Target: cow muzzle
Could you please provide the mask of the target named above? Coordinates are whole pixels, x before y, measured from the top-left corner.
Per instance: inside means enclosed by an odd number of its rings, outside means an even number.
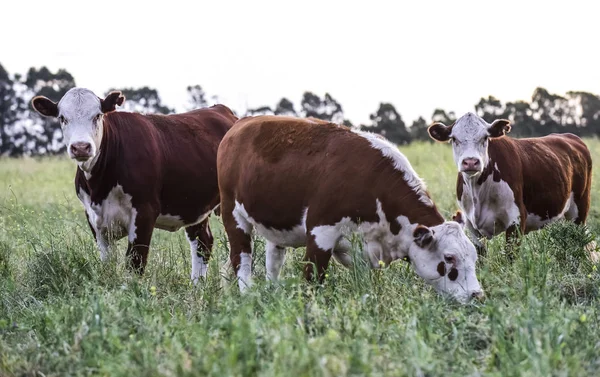
[[[480,160],[476,158],[466,158],[462,160],[461,165],[461,171],[469,176],[473,176],[479,173],[482,171],[481,164]]]
[[[78,161],[86,161],[92,157],[92,147],[90,143],[86,142],[77,142],[70,145],[69,149],[71,157],[72,158]]]

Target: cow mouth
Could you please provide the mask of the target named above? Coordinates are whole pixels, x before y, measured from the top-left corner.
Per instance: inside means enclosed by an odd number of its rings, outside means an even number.
[[[473,170],[462,170],[462,172],[468,176],[474,176],[480,173],[481,173],[481,171],[476,169],[471,169]]]
[[[85,162],[89,160],[92,156],[90,155],[79,155],[77,156],[73,156],[72,159],[74,159],[79,162]]]

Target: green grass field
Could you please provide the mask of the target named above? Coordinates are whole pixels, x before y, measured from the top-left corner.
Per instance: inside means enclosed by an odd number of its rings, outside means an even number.
[[[324,288],[314,291],[302,279],[300,260],[304,250],[289,250],[281,282],[275,285],[264,282],[264,241],[255,239],[255,287],[242,297],[235,282],[219,273],[228,256],[226,239],[217,216],[211,219],[216,240],[207,281],[195,288],[189,284],[190,262],[189,247],[183,232],[173,233],[157,230],[153,238],[147,273],[141,279],[129,274],[124,267],[125,241],[120,241],[113,259],[102,264],[73,186],[75,165],[64,158],[15,160],[0,159],[0,376],[59,376],[82,375],[117,376],[549,376],[598,376],[600,368],[600,271],[588,262],[583,251],[584,229],[568,224],[557,224],[526,236],[513,265],[505,262],[503,235],[489,242],[489,256],[480,259],[478,276],[488,298],[482,303],[463,306],[443,299],[423,283],[406,263],[398,262],[383,271],[347,270],[333,262]],[[449,145],[416,144],[402,149],[424,180],[446,219],[455,211],[455,170]],[[593,206],[587,225],[595,234],[600,228],[600,185],[594,179]],[[600,140],[587,140],[596,161],[600,161]]]

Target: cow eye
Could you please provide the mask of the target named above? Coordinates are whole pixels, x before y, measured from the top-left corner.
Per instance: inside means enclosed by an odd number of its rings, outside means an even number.
[[[64,116],[60,115],[58,118],[59,122],[62,124],[66,124],[66,118],[65,120]]]
[[[451,264],[453,264],[455,261],[455,257],[450,255],[445,255],[444,258],[445,262]]]
[[[94,122],[96,122],[100,119],[101,115],[102,114],[97,114],[94,118]]]

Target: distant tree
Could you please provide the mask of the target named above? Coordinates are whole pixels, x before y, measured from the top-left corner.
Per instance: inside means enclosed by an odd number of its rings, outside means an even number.
[[[447,114],[446,111],[442,109],[436,108],[433,113],[432,116],[432,122],[441,122],[448,126],[452,124],[456,121],[456,117],[454,112],[452,111],[451,111]]]
[[[475,106],[476,113],[485,120],[490,123],[499,118],[505,118],[506,116],[505,106],[503,106],[500,100],[493,96],[488,96],[488,98],[481,98],[479,102]]]
[[[576,124],[580,127],[582,127],[581,133],[587,136],[596,134],[596,135],[600,134],[600,96],[591,93],[580,91],[569,91],[566,96],[569,103],[571,103],[573,107],[573,111],[576,115]]]
[[[145,86],[144,87],[138,88],[111,89],[105,93],[105,95],[114,90],[119,90],[124,94],[126,99],[124,103],[123,110],[148,114],[159,113],[166,114],[173,113],[176,111],[163,104],[158,92],[156,89]]]
[[[208,106],[208,102],[205,97],[207,96],[205,92],[200,85],[196,85],[187,87],[188,99],[188,103],[185,110],[192,110],[206,107]]]
[[[410,132],[411,140],[428,141],[433,142],[429,135],[427,130],[429,125],[423,117],[419,117],[418,119],[413,122],[410,128]]]
[[[361,124],[361,130],[370,131],[377,133],[383,136],[394,143],[399,144],[408,144],[411,140],[411,135],[400,115],[392,104],[388,103],[381,103],[376,113],[370,115],[371,125],[365,126]]]
[[[17,106],[13,80],[1,64],[0,65],[0,155],[13,155],[14,144],[13,143],[10,136],[10,128],[16,120],[17,114]]]
[[[11,128],[11,135],[13,142],[13,154],[18,155],[23,154],[38,155],[64,152],[65,148],[62,138],[62,134],[59,122],[55,119],[40,116],[31,106],[31,99],[37,95],[43,95],[56,102],[64,96],[68,90],[76,86],[74,77],[65,69],[59,69],[55,74],[45,66],[38,69],[33,67],[29,69],[23,81],[19,76],[14,82],[15,94],[17,101],[18,115]]]
[[[276,115],[297,116],[297,113],[292,102],[286,98],[284,96],[279,102],[276,106],[274,112],[275,116]]]
[[[343,113],[342,106],[328,93],[326,93],[323,99],[311,92],[305,92],[301,102],[301,114],[305,117],[312,117],[333,122],[338,124],[343,122]]]
[[[245,116],[250,116],[269,115],[273,115],[273,110],[268,106],[259,106],[261,107],[247,109]]]
[[[525,101],[517,101],[515,102],[509,102],[506,104],[505,117],[511,121],[512,125],[510,136],[515,137],[528,137],[537,136],[537,133],[540,128],[539,122],[533,118],[533,112],[529,103]]]

